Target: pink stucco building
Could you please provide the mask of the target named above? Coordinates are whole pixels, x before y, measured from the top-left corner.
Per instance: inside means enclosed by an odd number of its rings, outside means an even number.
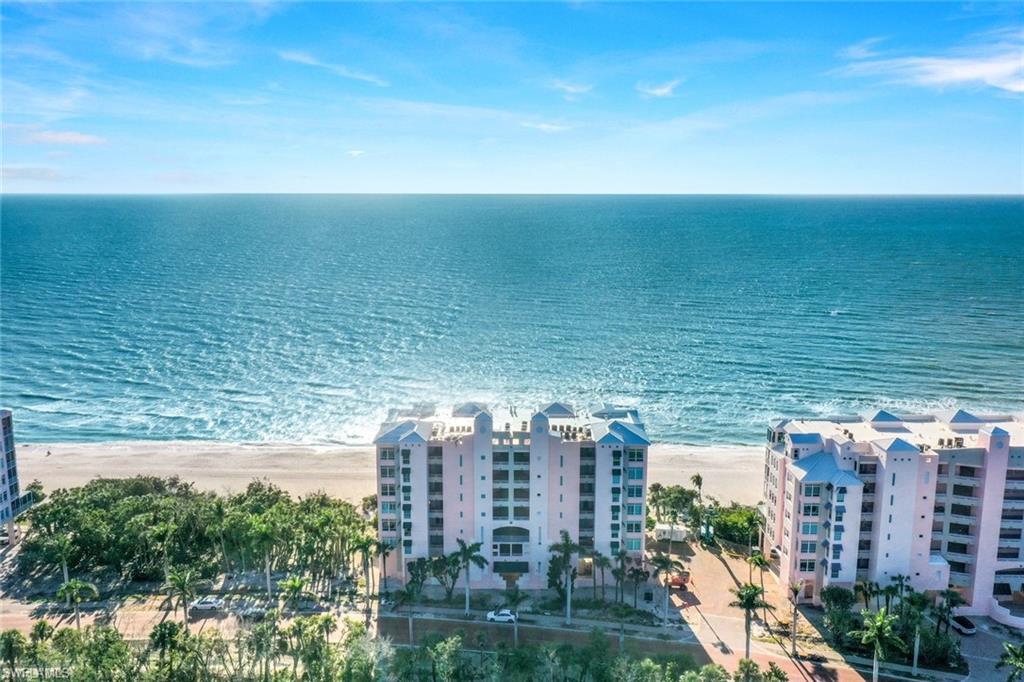
[[[895,576],[904,576],[919,591],[959,590],[968,604],[958,612],[968,615],[988,615],[1007,624],[1024,627],[1020,604],[1024,604],[1024,543],[1024,422],[1009,415],[974,415],[962,410],[948,416],[897,415],[881,410],[870,419],[843,417],[809,420],[785,420],[768,429],[764,471],[764,550],[771,554],[780,582],[804,584],[803,599],[819,604],[821,588],[834,584],[850,588],[859,580],[892,585]]]
[[[481,403],[467,403],[444,411],[428,406],[392,411],[376,436],[379,536],[397,548],[388,559],[387,574],[403,580],[409,562],[455,551],[459,540],[482,543],[488,567],[471,570],[470,587],[502,589],[515,584],[524,589],[546,589],[550,545],[558,540],[563,529],[583,547],[610,556],[622,549],[641,557],[644,550],[644,520],[649,440],[636,409],[609,405],[586,413],[556,402],[534,412],[512,408],[492,409]],[[590,584],[593,574],[589,558],[578,559],[579,584]]]

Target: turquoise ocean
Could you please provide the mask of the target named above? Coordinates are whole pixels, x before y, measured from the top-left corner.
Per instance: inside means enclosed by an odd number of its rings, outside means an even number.
[[[242,442],[367,443],[389,406],[473,399],[530,406],[557,398],[586,406],[605,400],[637,403],[657,441],[703,445],[758,443],[770,418],[867,412],[876,407],[912,411],[966,408],[1024,413],[1024,200],[1018,197],[880,198],[542,196],[4,196],[0,205],[0,404],[13,409],[20,441],[203,440]]]

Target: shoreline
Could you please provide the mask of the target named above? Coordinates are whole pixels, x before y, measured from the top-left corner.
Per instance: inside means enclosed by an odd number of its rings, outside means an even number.
[[[203,489],[225,494],[240,491],[253,479],[266,479],[297,497],[320,491],[354,502],[375,492],[376,478],[373,446],[258,443],[244,444],[203,441],[161,441],[157,440],[96,443],[18,443],[17,448],[19,478],[23,488],[36,478],[42,482],[46,493],[58,488],[79,486],[97,477],[112,478],[146,475],[165,477],[176,476]],[[691,487],[690,478],[695,472],[703,475],[705,495],[717,497],[724,505],[732,501],[753,505],[761,500],[763,451],[762,446],[694,446],[653,443],[649,451],[648,483],[676,484]]]

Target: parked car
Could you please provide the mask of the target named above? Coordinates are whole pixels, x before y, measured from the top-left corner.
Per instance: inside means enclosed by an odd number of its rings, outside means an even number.
[[[252,621],[258,621],[264,619],[267,614],[267,610],[263,607],[255,605],[252,605],[238,609],[237,613],[242,619]]]
[[[960,615],[952,616],[951,623],[952,628],[964,635],[974,635],[977,631],[976,625],[970,619],[965,616]]]
[[[508,622],[515,623],[518,617],[517,614],[508,609],[501,609],[499,610],[491,611],[487,614],[486,618],[488,622]]]
[[[817,663],[825,663],[828,661],[827,657],[821,654],[817,653],[813,653],[807,654],[798,655],[797,658]]]
[[[190,603],[190,609],[197,611],[209,611],[221,609],[224,605],[224,600],[214,596],[205,596]]]

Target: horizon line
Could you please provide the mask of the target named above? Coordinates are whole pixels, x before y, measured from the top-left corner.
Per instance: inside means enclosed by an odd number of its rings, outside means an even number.
[[[666,192],[419,192],[415,191],[401,192],[264,192],[257,191],[211,192],[186,192],[167,191],[163,192],[0,192],[0,197],[44,196],[57,197],[107,197],[120,196],[124,197],[187,196],[412,196],[493,197],[497,196],[520,197],[790,197],[813,198],[959,198],[972,197],[1024,199],[1024,194],[1000,192],[953,192],[949,193],[927,192],[896,192],[892,193],[842,192],[803,193],[799,192],[691,192],[672,193]]]

